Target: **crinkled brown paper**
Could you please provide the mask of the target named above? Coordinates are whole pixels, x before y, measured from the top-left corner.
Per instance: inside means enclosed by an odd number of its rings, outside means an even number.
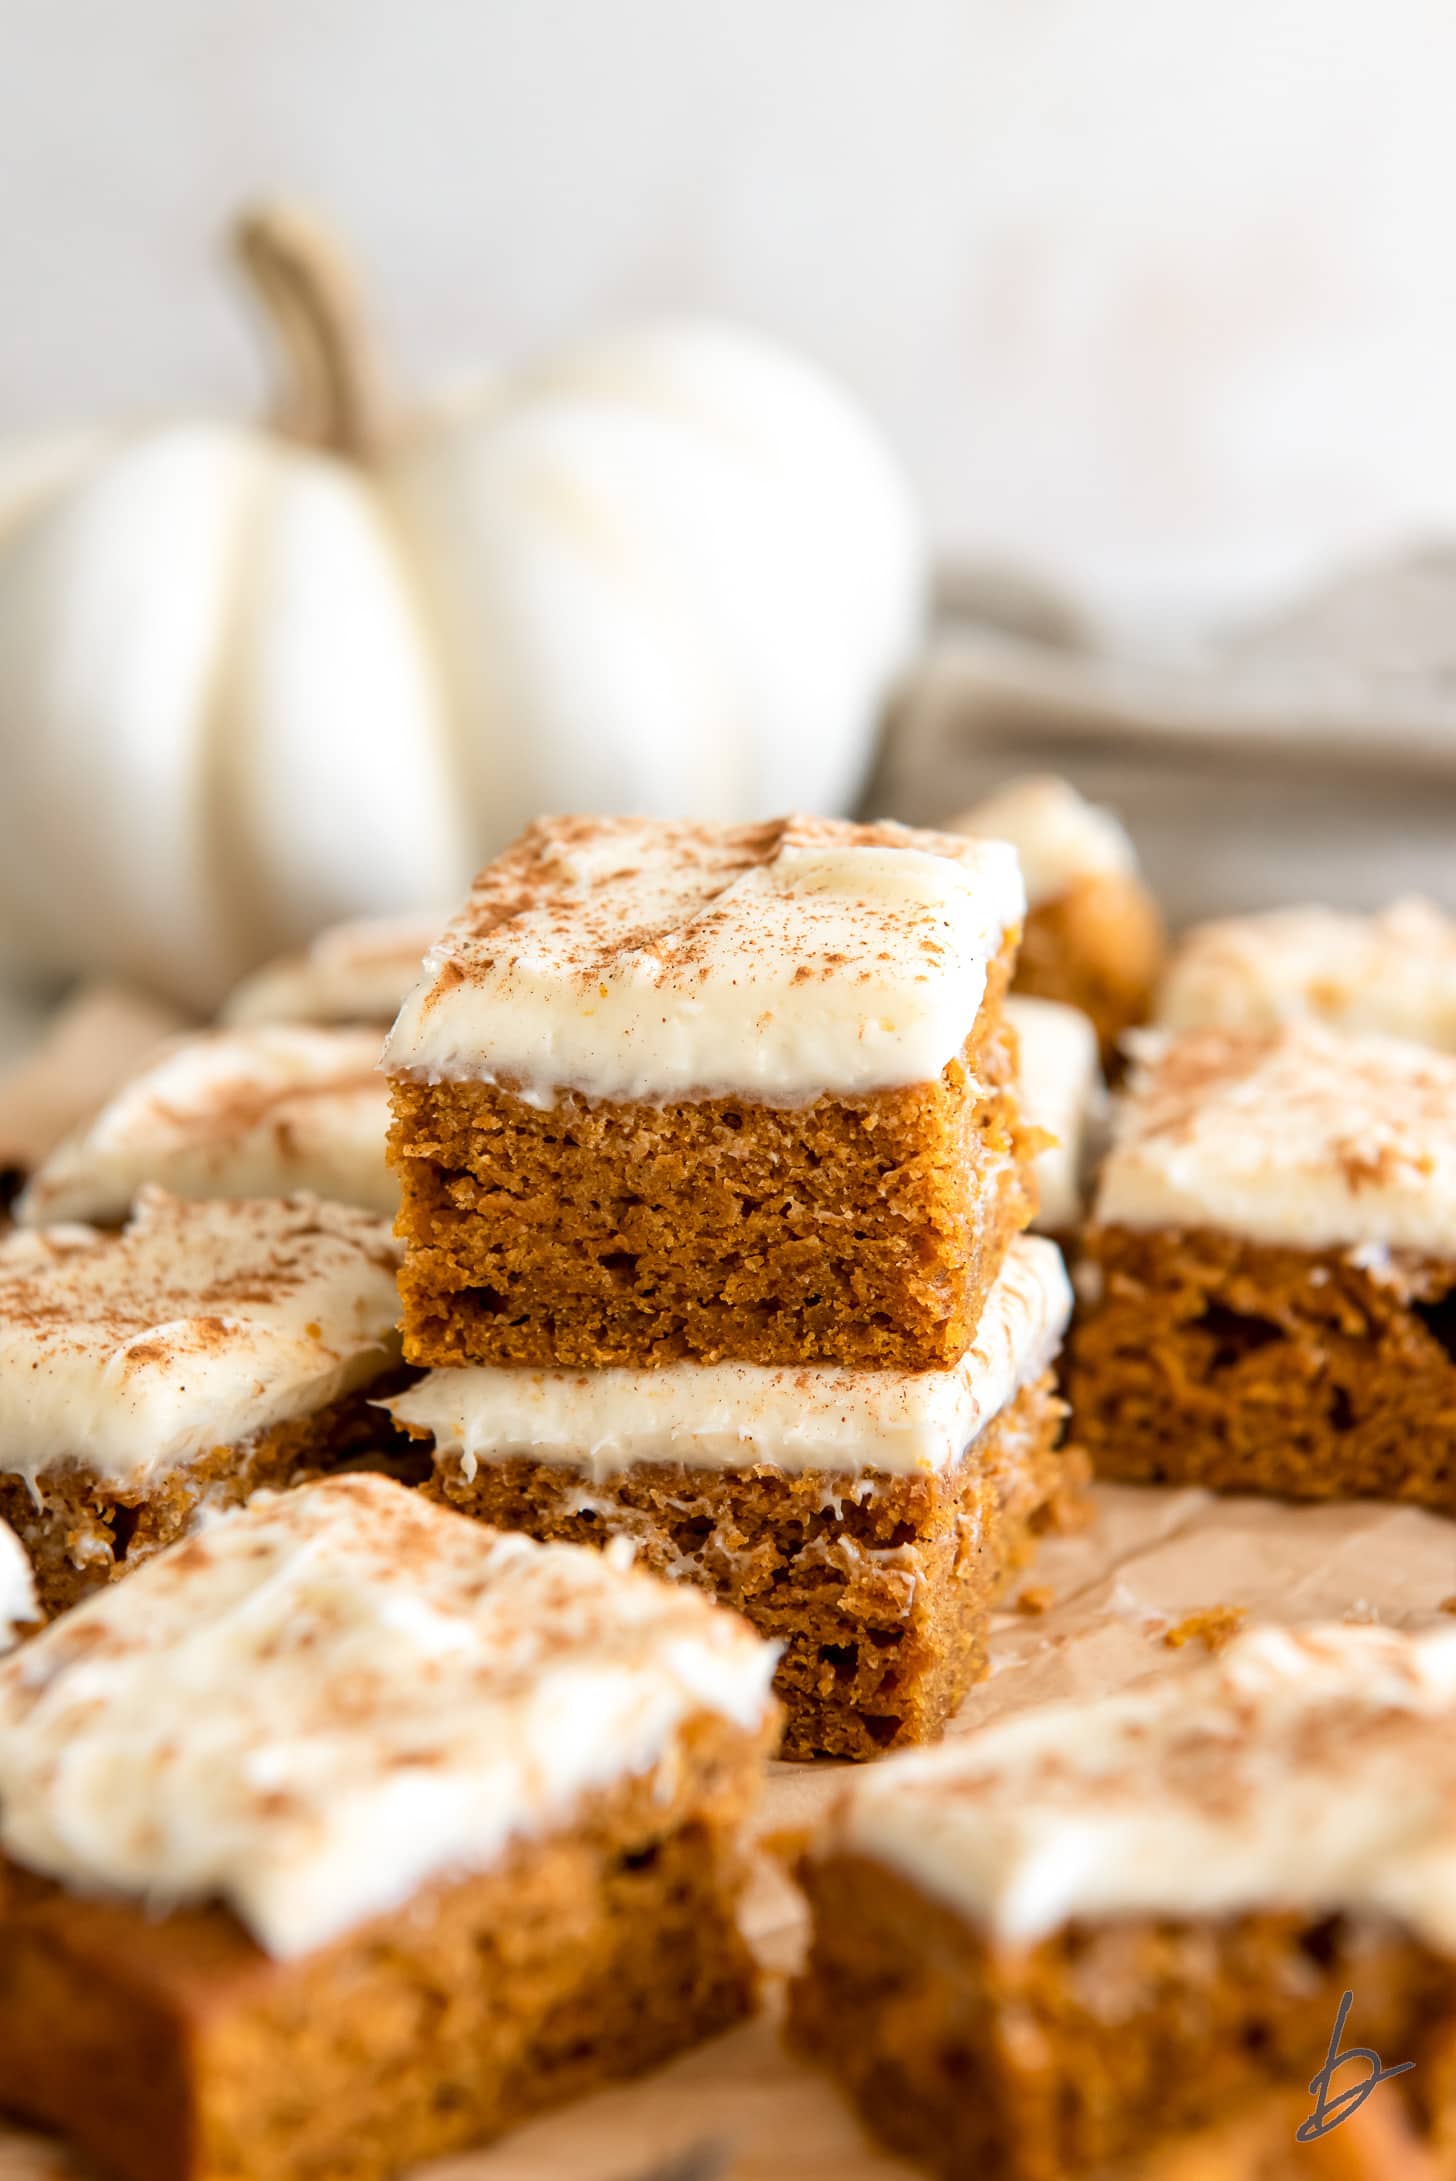
[[[1433,1624],[1456,1592],[1456,1525],[1421,1511],[1383,1504],[1295,1507],[1250,1499],[1216,1499],[1196,1491],[1098,1486],[1089,1528],[1044,1541],[1017,1594],[1043,1611],[1007,1610],[994,1628],[991,1678],[968,1699],[954,1732],[1032,1703],[1096,1695],[1152,1672],[1179,1672],[1206,1653],[1197,1637],[1175,1649],[1164,1639],[1188,1617],[1210,1608],[1236,1608],[1249,1619],[1294,1623],[1357,1617],[1410,1628]],[[806,2181],[887,2181],[910,2170],[871,2147],[831,2086],[786,2057],[778,2041],[773,1987],[765,2015],[632,2086],[590,2099],[522,2129],[498,2146],[432,2167],[438,2181]],[[1381,2088],[1351,2121],[1316,2146],[1296,2146],[1292,2130],[1310,2102],[1295,2084],[1287,2100],[1139,2165],[1137,2181],[1431,2181],[1438,2169],[1404,2139],[1398,2092]],[[84,1002],[104,1049],[89,1050],[75,1019],[61,1031],[60,1068],[103,1089],[111,1052],[144,1044],[157,1025],[138,1014],[126,1028],[124,1003],[109,995]],[[766,1853],[748,1910],[751,1930],[774,1980],[792,1962],[802,1939],[793,1890]],[[769,1836],[809,1825],[834,1792],[839,1766],[774,1765],[764,1799],[763,1828]],[[0,2137],[0,2181],[67,2181],[78,2169],[29,2137]],[[56,1048],[26,1064],[18,1102],[0,1082],[0,1143],[15,1140],[18,1117],[40,1151],[36,1088],[55,1074]],[[61,1084],[53,1110],[76,1111]]]

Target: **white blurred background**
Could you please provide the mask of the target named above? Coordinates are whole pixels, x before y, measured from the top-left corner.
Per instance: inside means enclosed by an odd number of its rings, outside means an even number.
[[[1262,602],[1337,556],[1456,516],[1456,253],[1449,234],[1456,193],[1456,11],[1447,0],[289,0],[5,0],[0,78],[0,430],[169,406],[245,406],[259,398],[258,363],[215,242],[237,200],[262,189],[310,199],[353,238],[400,369],[421,380],[525,351],[567,329],[648,306],[700,306],[746,317],[816,353],[859,390],[906,455],[943,548],[1007,552],[1068,581],[1114,617],[1177,617]]]

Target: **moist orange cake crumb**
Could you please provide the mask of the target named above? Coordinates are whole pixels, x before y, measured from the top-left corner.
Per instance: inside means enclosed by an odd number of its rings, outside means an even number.
[[[1322,2070],[1344,1995],[1356,1995],[1343,2044],[1373,2046],[1387,2065],[1414,2060],[1419,2084],[1456,2025],[1456,1866],[1450,1842],[1456,1711],[1456,1631],[1425,1637],[1341,1626],[1249,1632],[1213,1658],[1112,1695],[1032,1709],[853,1777],[800,1867],[813,1918],[809,1959],[790,1996],[792,2042],[836,2078],[883,2141],[950,2181],[992,2172],[1003,2181],[1071,2181],[1310,2082]]]
[[[644,2069],[742,2017],[754,2000],[754,1968],[735,1915],[746,1872],[744,1833],[774,1729],[770,1652],[734,1617],[602,1555],[496,1535],[377,1478],[353,1477],[256,1500],[60,1620],[0,1667],[0,2104],[37,2124],[61,2128],[120,2181],[378,2181],[496,2134],[543,2107]]]
[[[1456,1510],[1456,1057],[1385,1037],[1344,1036],[1307,1022],[1267,1035],[1212,1030],[1148,1038],[1117,1122],[1078,1272],[1082,1303],[1070,1342],[1066,1382],[1077,1434],[1101,1474],[1133,1481],[1180,1482],[1314,1499],[1371,1495]]]
[[[434,1371],[389,1404],[397,1421],[433,1442],[435,1470],[426,1492],[484,1521],[540,1537],[599,1543],[625,1537],[650,1568],[710,1590],[783,1648],[775,1685],[786,1710],[785,1755],[867,1758],[939,1735],[970,1686],[987,1671],[986,1637],[992,1607],[1047,1525],[1059,1519],[1085,1477],[1085,1457],[1061,1446],[1064,1415],[1051,1368],[1070,1309],[1070,1290],[1056,1247],[1039,1237],[1014,1242],[967,1356],[951,1371],[908,1373],[830,1367],[685,1364],[638,1372],[472,1368]]]
[[[42,1608],[53,1615],[178,1538],[204,1513],[397,1443],[388,1419],[369,1399],[401,1385],[395,1280],[398,1251],[384,1220],[304,1195],[280,1199],[189,1201],[146,1187],[128,1224],[114,1235],[75,1225],[17,1231],[0,1243],[0,1517],[14,1528],[32,1560]]]
[[[1162,1640],[1166,1648],[1176,1650],[1196,1641],[1211,1652],[1219,1650],[1238,1633],[1246,1618],[1244,1609],[1226,1605],[1197,1609],[1187,1614],[1165,1632]]]
[[[580,818],[542,822],[483,874],[401,1012],[385,1051],[395,1109],[389,1152],[400,1178],[404,1349],[412,1363],[645,1367],[682,1359],[932,1368],[952,1365],[969,1342],[1009,1241],[1034,1215],[1036,1134],[1022,1123],[1015,1091],[1016,1043],[1002,1013],[1025,898],[1010,849],[910,829],[792,818],[750,828]]]

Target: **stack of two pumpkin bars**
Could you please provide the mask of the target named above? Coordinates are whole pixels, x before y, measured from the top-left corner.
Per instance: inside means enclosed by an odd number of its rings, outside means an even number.
[[[901,828],[794,819],[747,827],[582,819],[543,821],[483,873],[404,1004],[385,1049],[394,1105],[390,1155],[400,1177],[404,1353],[428,1374],[389,1404],[398,1424],[433,1446],[432,1495],[486,1523],[552,1540],[629,1539],[650,1568],[709,1589],[779,1646],[786,1755],[863,1757],[936,1736],[984,1665],[991,1604],[1072,1481],[1052,1369],[1071,1305],[1056,1247],[1030,1235],[1038,1138],[1017,1111],[1015,1039],[1002,1013],[1025,905],[1019,866],[1008,845]]]

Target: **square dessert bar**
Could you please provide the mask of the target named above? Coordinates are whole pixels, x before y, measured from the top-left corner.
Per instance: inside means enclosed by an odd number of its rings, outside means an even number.
[[[1016,991],[1074,1006],[1094,1020],[1105,1062],[1113,1060],[1122,1034],[1147,1019],[1164,962],[1166,941],[1161,911],[1139,875],[1133,843],[1113,813],[1087,802],[1068,782],[1054,775],[1015,779],[954,821],[953,831],[1008,841],[1018,850],[1029,906],[1013,985]]]
[[[185,1533],[199,1514],[392,1440],[393,1433],[367,1395],[399,1386],[395,1245],[385,1221],[304,1195],[283,1199],[186,1201],[149,1188],[140,1193],[132,1220],[115,1235],[76,1225],[16,1232],[0,1244],[0,1509],[32,1556],[42,1607],[54,1614]]]
[[[1320,907],[1298,907],[1202,924],[1187,933],[1176,948],[1159,996],[1154,1020],[1168,1030],[1212,1028],[1271,1033],[1293,1019],[1310,1018],[1340,1030],[1401,1036],[1445,1051],[1456,1051],[1456,921],[1429,902],[1409,898],[1368,917]]]
[[[482,1520],[542,1537],[595,1542],[626,1536],[650,1567],[708,1588],[783,1647],[776,1687],[787,1711],[785,1754],[863,1757],[938,1735],[971,1683],[985,1674],[987,1618],[1003,1582],[1081,1480],[1080,1458],[1059,1450],[1064,1412],[1050,1372],[1071,1307],[1070,1287],[1054,1244],[1025,1236],[1013,1242],[969,1351],[951,1371],[912,1374],[837,1367],[685,1364],[588,1372],[478,1367],[435,1371],[390,1404],[397,1423],[434,1440],[435,1478],[425,1491]]]
[[[234,1028],[286,1023],[387,1027],[419,975],[422,958],[446,925],[447,911],[436,912],[358,919],[326,928],[304,951],[266,964],[235,987],[221,1010],[221,1022]]]
[[[1009,1241],[1034,1215],[1033,1148],[1014,1099],[1015,1049],[1001,1009],[1022,913],[1022,886],[1010,848],[900,828],[793,819],[753,827],[570,818],[539,823],[484,873],[403,1008],[385,1048],[395,1104],[390,1153],[402,1181],[404,1351],[412,1362],[644,1367],[684,1359],[929,1368],[952,1364],[967,1344]]]
[[[879,2136],[948,2180],[1053,2181],[1090,2172],[1277,2089],[1297,2094],[1324,2065],[1342,1995],[1355,1994],[1343,2044],[1374,2047],[1386,2065],[1416,2060],[1456,2015],[1456,1629],[1423,1638],[1340,1624],[1301,1632],[1262,1628],[1238,1639],[1217,1660],[1099,1699],[1031,1709],[944,1745],[856,1775],[801,1867],[814,1918],[808,1965],[790,1997],[792,2040],[836,2076]]]
[[[1267,1037],[1212,1030],[1149,1040],[1115,1127],[1078,1273],[1083,1302],[1070,1344],[1066,1382],[1077,1434],[1100,1474],[1135,1481],[1172,1481],[1309,1498],[1378,1495],[1456,1512],[1456,1058],[1381,1037],[1346,1037],[1305,1022]]]
[[[24,1226],[76,1219],[110,1225],[124,1220],[140,1187],[150,1181],[184,1197],[279,1197],[301,1189],[392,1217],[399,1191],[387,1164],[388,1088],[378,1069],[380,1035],[369,1029],[325,1029],[288,1025],[247,1030],[205,1032],[172,1041],[95,1116],[53,1150],[19,1198],[13,1216]]]
[[[648,2066],[749,2011],[755,1978],[734,1914],[745,1866],[741,1838],[774,1728],[770,1651],[730,1614],[605,1556],[490,1533],[376,1477],[348,1477],[257,1499],[88,1603],[0,1665],[0,2106],[67,2133],[121,2181],[375,2181],[493,2134],[538,2108]]]
[[[1024,1118],[1050,1139],[1036,1160],[1038,1210],[1033,1229],[1065,1240],[1074,1237],[1084,1218],[1089,1173],[1104,1130],[1106,1098],[1095,1025],[1080,1010],[1052,1001],[1014,993],[1006,1000],[1006,1014],[1016,1036],[1019,1054],[1017,1088]]]

